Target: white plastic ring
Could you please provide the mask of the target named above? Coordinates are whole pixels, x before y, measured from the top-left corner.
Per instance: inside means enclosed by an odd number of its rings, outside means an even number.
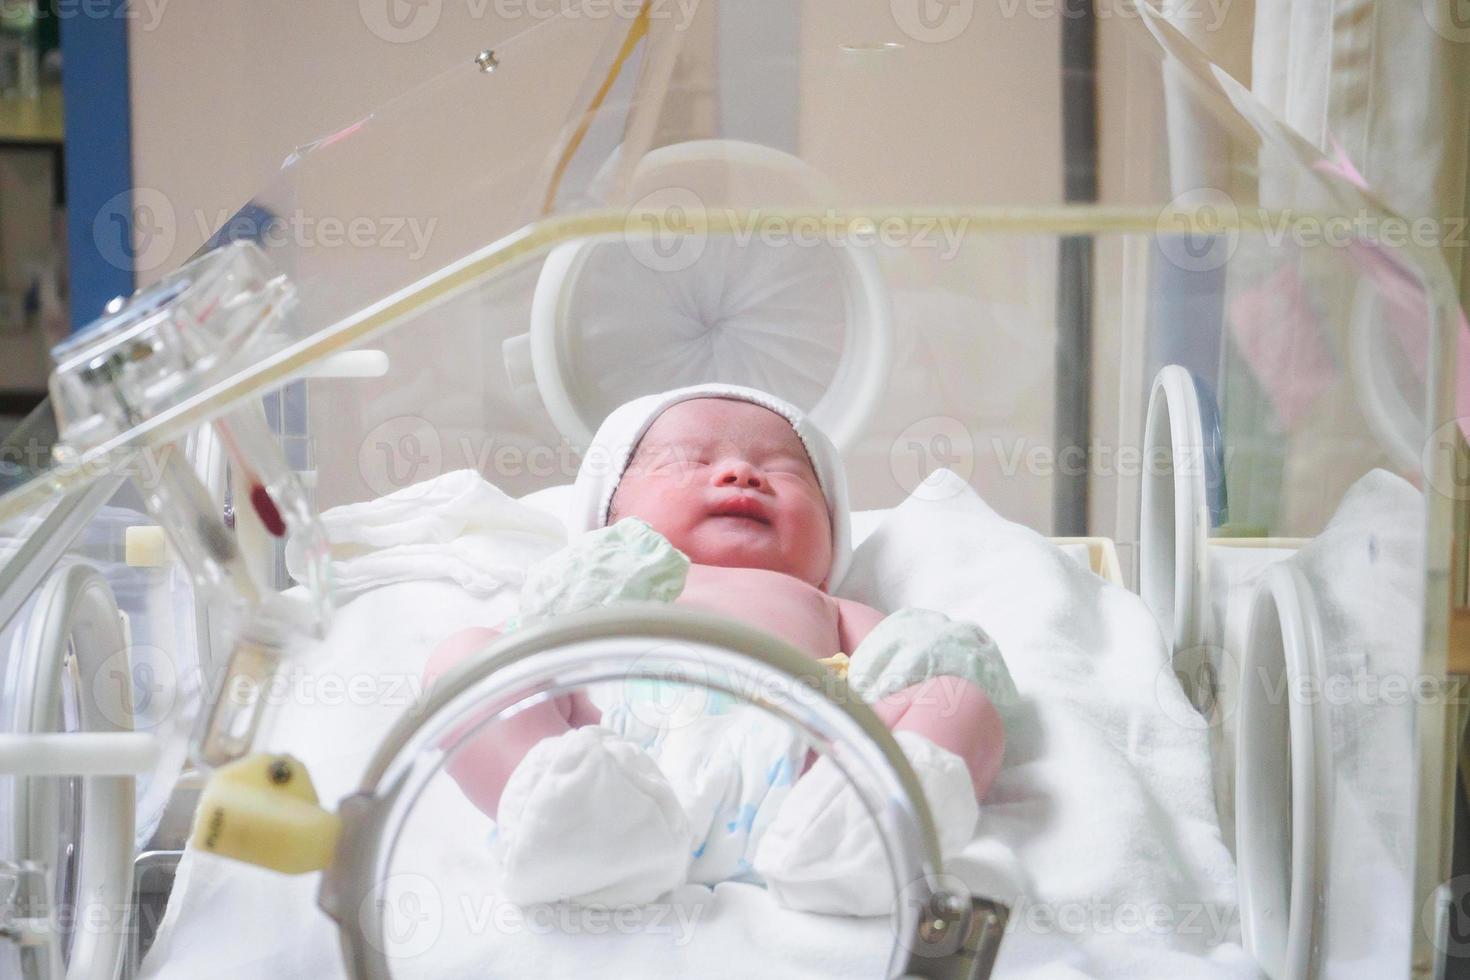
[[[102,772],[135,767],[141,760],[120,758],[142,748],[131,733],[131,678],[113,679],[101,673],[116,666],[115,654],[128,648],[112,589],[98,572],[84,565],[73,565],[53,575],[40,587],[17,654],[26,668],[25,714],[17,719],[21,735],[60,731],[67,650],[72,650],[77,672],[79,729],[94,734],[76,745],[92,745],[107,733],[128,743],[102,749],[93,761],[68,767],[68,772],[15,778],[13,812],[18,816],[12,853],[41,864],[51,864],[59,850],[59,817],[65,776],[75,771]],[[80,836],[77,844],[75,900],[78,909],[127,909],[131,901],[135,815],[135,780],[130,775],[86,775],[82,777]],[[72,935],[66,973],[68,980],[116,976],[122,965],[128,931],[121,928],[93,928],[79,923]]]
[[[1323,877],[1328,865],[1328,820],[1331,810],[1329,731],[1325,700],[1305,694],[1321,690],[1325,669],[1321,627],[1312,591],[1303,573],[1289,562],[1269,567],[1253,597],[1240,696],[1236,814],[1241,920],[1246,949],[1272,980],[1304,980],[1312,975],[1312,954],[1320,939]]]
[[[1202,646],[1207,636],[1207,573],[1206,550],[1210,528],[1206,482],[1205,445],[1196,386],[1190,373],[1179,365],[1168,365],[1157,374],[1150,394],[1144,439],[1145,472],[1141,487],[1140,566],[1140,594],[1158,621],[1175,654]]]
[[[875,254],[862,246],[835,246],[845,288],[846,328],[842,354],[836,373],[822,398],[808,409],[813,420],[843,453],[855,446],[871,421],[887,388],[892,356],[892,314],[890,297]],[[562,244],[551,251],[543,265],[533,297],[529,333],[530,361],[537,390],[554,425],[574,446],[587,446],[600,420],[583,408],[583,400],[573,393],[565,360],[570,305],[586,262],[598,245],[621,239],[594,237]],[[683,168],[718,162],[724,166],[767,174],[780,174],[785,183],[814,188],[820,177],[805,161],[772,148],[726,140],[708,140],[659,148],[640,162],[639,177],[642,192],[664,181],[677,187]],[[788,393],[772,391],[781,398]]]

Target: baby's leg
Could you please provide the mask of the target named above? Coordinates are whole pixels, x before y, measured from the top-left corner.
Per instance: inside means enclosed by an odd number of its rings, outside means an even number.
[[[598,721],[600,714],[581,690],[532,705],[510,717],[485,724],[458,747],[446,768],[470,801],[488,816],[495,817],[502,792],[511,774],[529,750],[540,741]],[[461,661],[496,639],[500,634],[498,630],[487,628],[471,628],[452,635],[435,649],[429,660],[424,676],[426,688]],[[465,726],[473,725],[476,720],[472,718]]]
[[[873,708],[891,731],[911,731],[964,759],[972,778],[977,799],[983,799],[1000,768],[1004,749],[1004,730],[1000,715],[985,690],[968,680],[951,676],[936,676],[901,690],[880,700]]]

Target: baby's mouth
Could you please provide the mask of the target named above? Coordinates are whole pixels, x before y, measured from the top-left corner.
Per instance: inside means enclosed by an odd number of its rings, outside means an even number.
[[[726,517],[746,519],[769,527],[771,521],[763,505],[756,499],[743,495],[726,498],[711,507],[709,515],[713,517]]]

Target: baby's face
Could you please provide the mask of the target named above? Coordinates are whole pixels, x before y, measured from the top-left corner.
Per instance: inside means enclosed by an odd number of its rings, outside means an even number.
[[[630,516],[642,518],[697,564],[768,569],[788,574],[823,588],[832,560],[831,529],[824,496],[800,438],[782,416],[751,403],[729,399],[707,398],[680,402],[660,415],[640,441],[613,497],[608,523]]]

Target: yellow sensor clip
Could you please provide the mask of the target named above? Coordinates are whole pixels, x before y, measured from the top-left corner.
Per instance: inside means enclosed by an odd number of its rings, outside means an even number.
[[[290,756],[259,754],[242,758],[218,769],[206,785],[197,814],[192,839],[198,849],[287,874],[297,874],[322,870],[330,866],[341,828],[339,816],[322,808],[304,764]]]

